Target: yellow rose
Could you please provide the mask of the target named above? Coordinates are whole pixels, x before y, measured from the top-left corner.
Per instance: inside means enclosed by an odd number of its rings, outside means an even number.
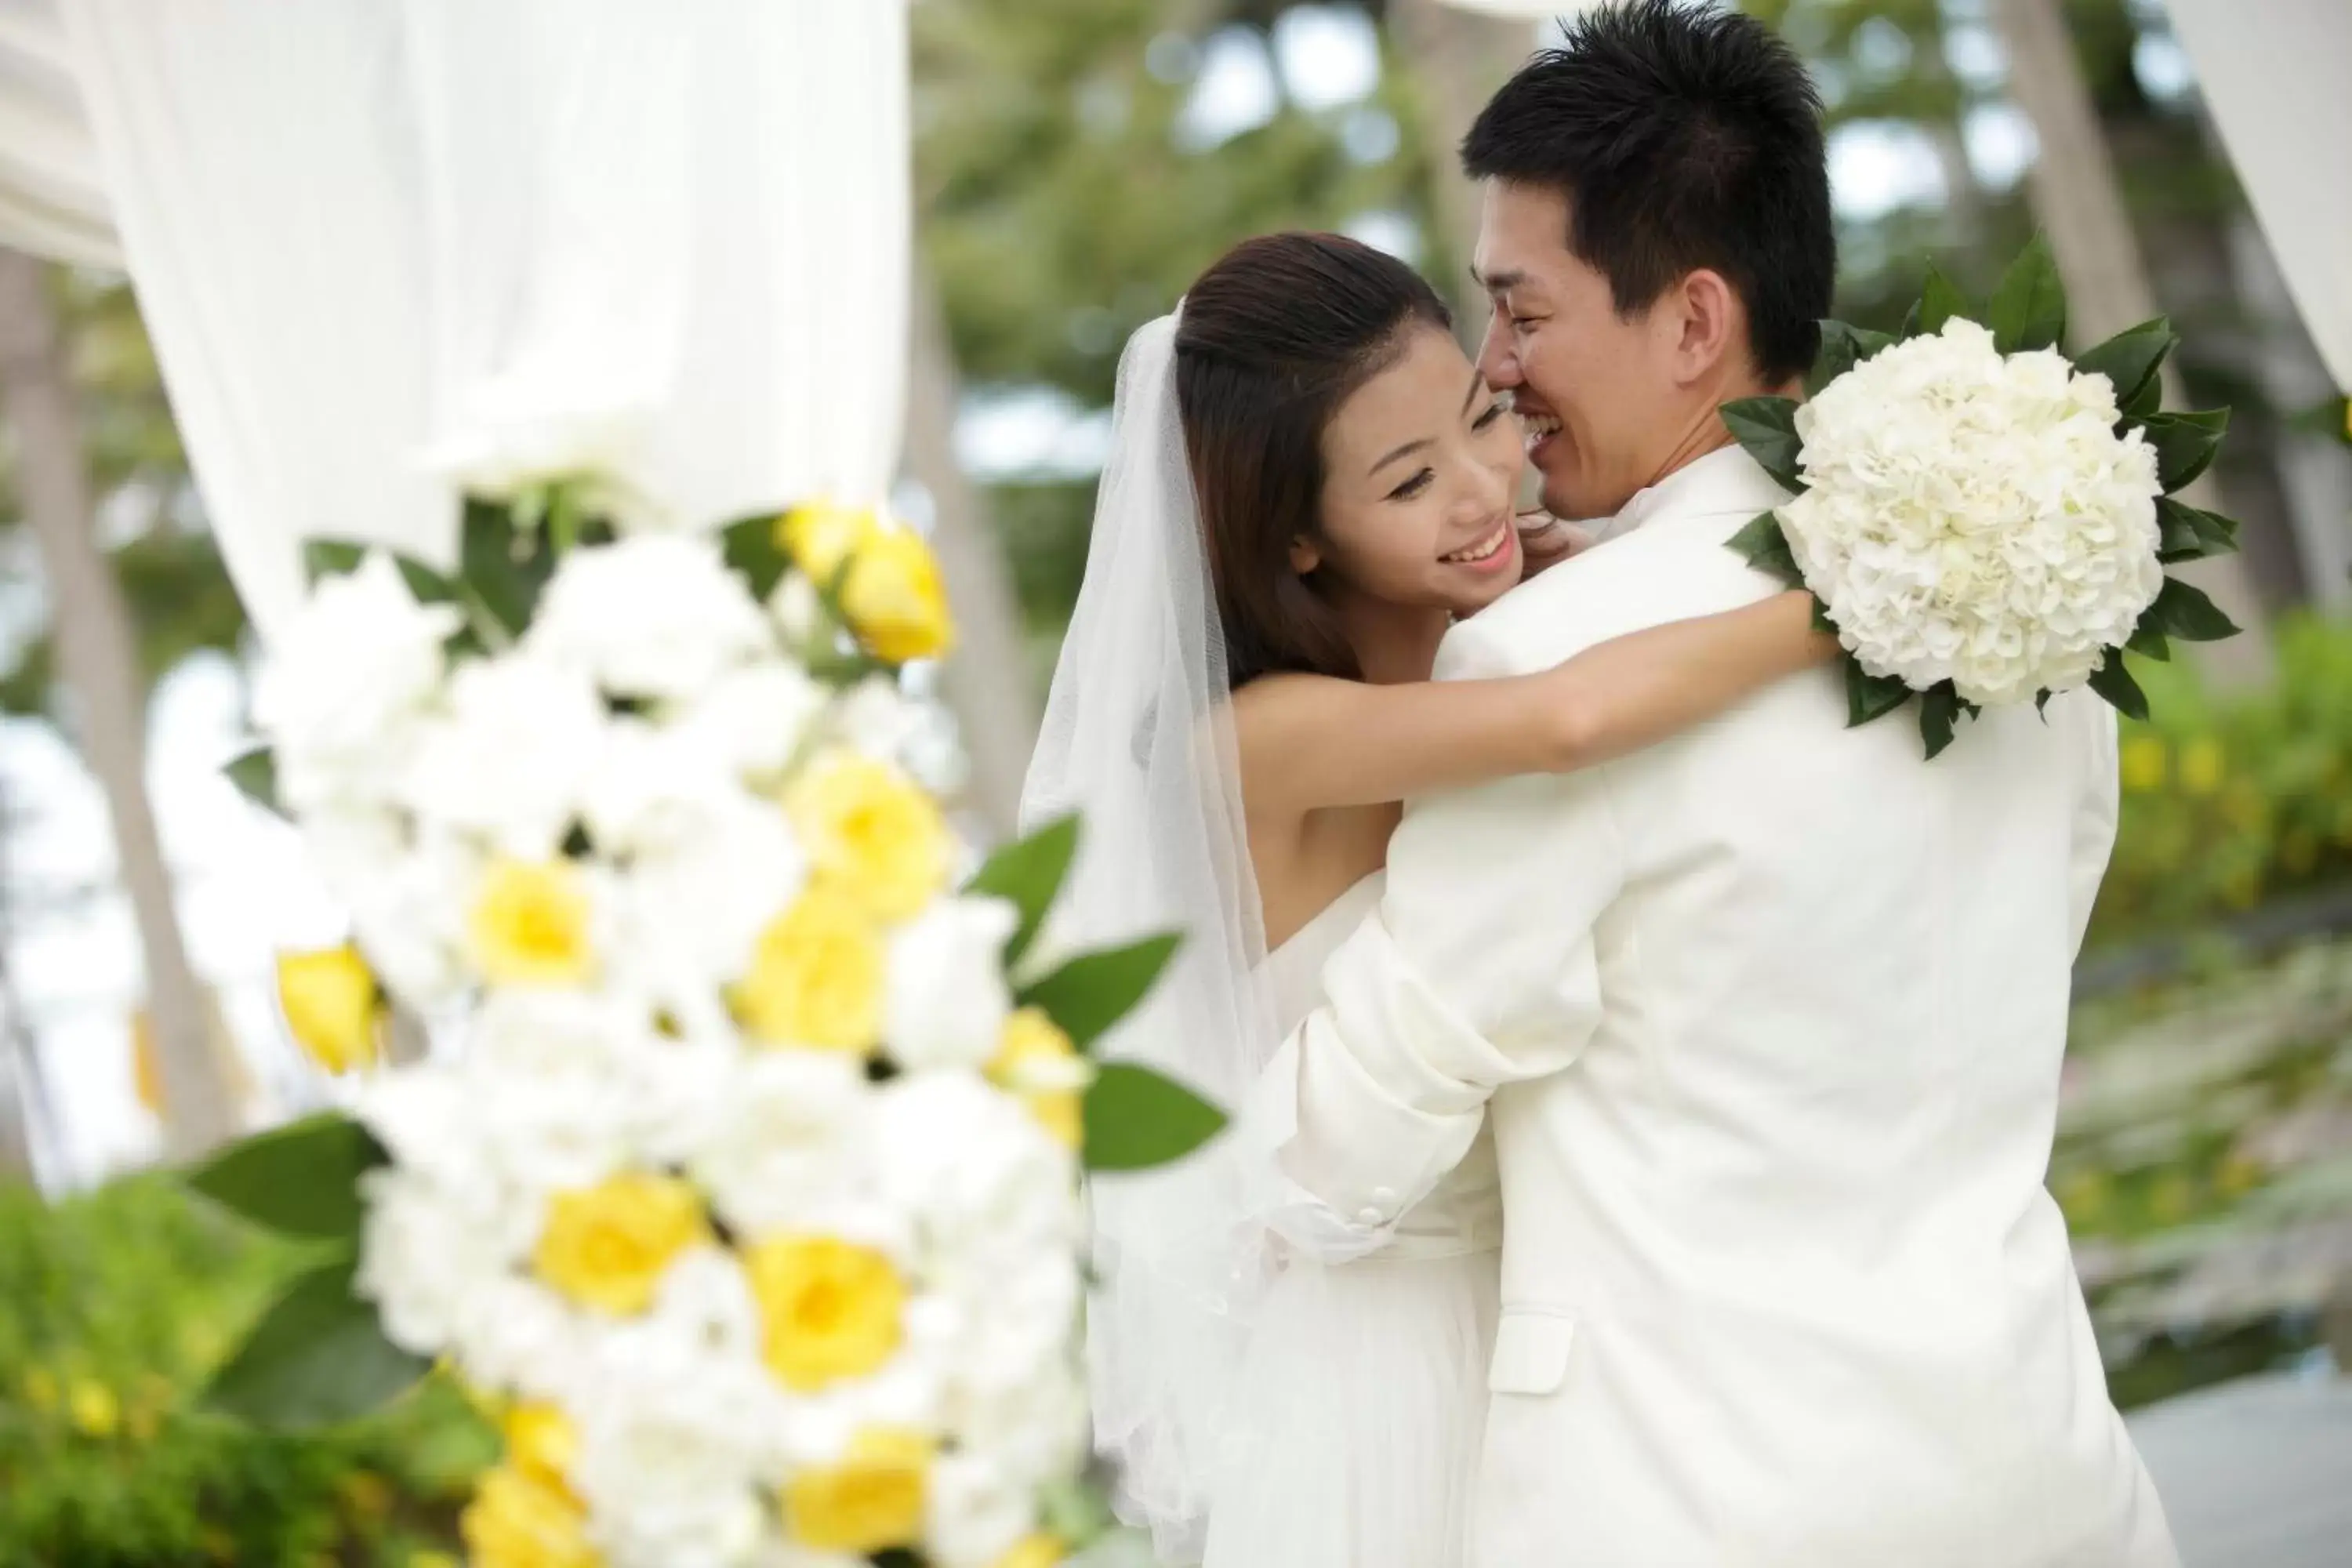
[[[112,1436],[120,1426],[121,1409],[119,1399],[110,1388],[94,1380],[77,1377],[67,1390],[67,1415],[73,1428],[83,1436],[101,1439]]]
[[[941,657],[952,647],[954,631],[935,556],[922,538],[905,529],[878,531],[860,545],[852,558],[840,594],[842,610],[861,643],[876,657],[892,664]]]
[[[545,1282],[572,1300],[617,1316],[642,1312],[654,1298],[661,1276],[677,1253],[709,1236],[700,1197],[688,1184],[671,1177],[632,1172],[617,1174],[594,1186],[555,1194],[534,1252],[534,1269]]]
[[[869,1374],[886,1363],[900,1346],[907,1288],[888,1258],[868,1247],[826,1237],[782,1237],[751,1247],[744,1263],[762,1318],[764,1358],[780,1380],[797,1392],[813,1393],[840,1380]]]
[[[733,1002],[744,1026],[761,1042],[864,1054],[875,1047],[881,1031],[886,952],[882,938],[866,910],[840,892],[821,885],[809,887],[793,907],[762,931],[745,975],[733,990]]]
[[[1077,1052],[1068,1036],[1040,1008],[1024,1006],[1009,1016],[1002,1030],[997,1054],[989,1065],[989,1076],[1003,1088],[1020,1095],[1034,1116],[1060,1142],[1075,1150],[1083,1144],[1083,1092],[1093,1078],[1092,1065]]]
[[[278,953],[276,963],[278,1000],[289,1031],[305,1053],[328,1072],[340,1074],[360,1067],[373,1066],[380,1058],[383,1005],[378,984],[356,948],[349,943],[326,950]]]
[[[1042,1532],[1030,1535],[1016,1544],[993,1564],[993,1568],[1055,1568],[1066,1560],[1067,1546],[1058,1537]]]
[[[2219,789],[2224,777],[2225,766],[2224,754],[2219,743],[2209,738],[2200,738],[2184,749],[2180,763],[2180,778],[2184,789],[2192,795],[2203,796],[2211,795]]]
[[[559,1407],[548,1403],[527,1402],[515,1405],[501,1423],[508,1464],[549,1486],[569,1490],[571,1471],[577,1457],[579,1442],[575,1428]]]
[[[838,752],[818,758],[787,791],[786,806],[820,875],[886,922],[905,920],[920,910],[947,883],[953,847],[947,825],[933,799],[895,765],[854,752]]]
[[[590,933],[591,904],[577,872],[566,862],[530,863],[499,859],[484,872],[469,922],[475,964],[493,984],[560,985],[584,984],[593,977],[595,963]]]
[[[483,1476],[459,1522],[471,1568],[598,1568],[601,1560],[588,1542],[583,1509],[565,1492],[518,1469],[502,1465]]]
[[[848,507],[820,500],[793,508],[778,520],[777,542],[801,569],[822,588],[832,589],[843,563],[883,530],[874,509]]]
[[[870,1427],[858,1435],[841,1464],[805,1470],[787,1483],[783,1495],[789,1533],[794,1542],[812,1550],[869,1553],[917,1542],[924,1521],[928,1471],[933,1452],[930,1442],[918,1433]]]

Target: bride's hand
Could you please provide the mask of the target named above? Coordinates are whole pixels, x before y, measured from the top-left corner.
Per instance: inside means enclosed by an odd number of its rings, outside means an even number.
[[[1523,581],[1589,548],[1593,542],[1591,535],[1584,530],[1538,510],[1517,514],[1517,521],[1524,562]]]

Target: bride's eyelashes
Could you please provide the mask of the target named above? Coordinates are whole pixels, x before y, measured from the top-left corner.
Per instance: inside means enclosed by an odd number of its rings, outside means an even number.
[[[1498,398],[1474,422],[1473,430],[1481,433],[1490,428],[1507,412],[1507,405]]]
[[[1433,468],[1423,468],[1391,490],[1387,499],[1393,500],[1405,500],[1412,499],[1426,491],[1434,478]]]

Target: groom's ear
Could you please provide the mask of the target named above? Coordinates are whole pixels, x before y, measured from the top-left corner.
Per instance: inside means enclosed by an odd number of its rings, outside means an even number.
[[[1669,290],[1666,303],[1673,309],[1672,329],[1676,335],[1673,350],[1677,368],[1686,384],[1710,379],[1728,356],[1742,353],[1746,329],[1744,310],[1738,293],[1719,272],[1703,267],[1687,274]]]

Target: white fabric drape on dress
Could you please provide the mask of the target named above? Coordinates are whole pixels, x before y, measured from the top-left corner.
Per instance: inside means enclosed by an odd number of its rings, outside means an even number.
[[[373,540],[446,562],[455,543],[456,494],[425,460],[522,433],[557,441],[594,431],[600,453],[695,523],[817,494],[877,500],[895,472],[903,392],[910,227],[905,0],[311,0],[287,7],[217,0],[70,0],[62,16],[26,0],[0,9],[0,75],[47,83],[28,121],[0,112],[0,238],[74,260],[107,259],[87,181],[94,144],[111,217],[225,559],[263,635],[299,595],[299,540],[318,533]],[[56,62],[68,60],[89,134],[81,136]]]

